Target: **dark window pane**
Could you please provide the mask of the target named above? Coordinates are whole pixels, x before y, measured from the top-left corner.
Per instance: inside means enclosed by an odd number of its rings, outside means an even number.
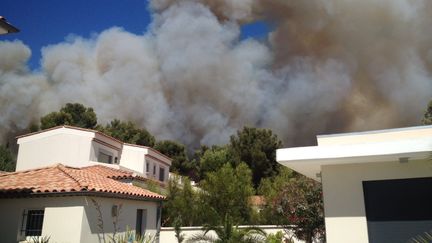
[[[369,243],[382,242],[390,242],[394,243],[401,242],[406,242],[414,237],[432,229],[432,178],[415,178],[411,179],[384,180],[380,181],[364,181],[363,186],[365,203],[366,215],[368,225]]]
[[[160,168],[159,175],[159,180],[163,182],[164,181],[164,177],[165,173],[164,170],[165,172],[164,168]]]
[[[29,210],[27,216],[26,226],[25,235],[28,236],[41,236],[43,222],[44,214],[44,210]]]
[[[142,226],[143,214],[143,210],[141,209],[137,209],[136,224],[136,234],[138,235],[142,235]]]
[[[102,152],[99,152],[98,158],[98,162],[106,163],[108,164],[112,164],[112,156]]]

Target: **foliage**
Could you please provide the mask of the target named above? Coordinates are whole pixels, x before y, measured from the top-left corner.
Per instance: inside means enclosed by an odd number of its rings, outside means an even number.
[[[271,130],[267,129],[254,128],[250,127],[244,127],[241,131],[237,131],[236,136],[231,136],[230,143],[233,155],[236,157],[238,162],[245,162],[253,172],[253,181],[255,188],[257,188],[262,178],[270,177],[277,174],[279,166],[276,160],[276,150],[282,146],[282,142],[278,139],[277,135],[273,134]]]
[[[421,122],[422,122],[423,125],[432,125],[432,99],[429,103],[427,108],[424,114],[424,116]]]
[[[225,147],[214,146],[211,148],[207,148],[203,153],[200,158],[200,177],[201,179],[205,178],[205,177],[207,173],[216,171],[220,169],[224,164],[229,163],[233,164],[234,162],[233,156],[230,152],[229,148],[225,146]]]
[[[8,148],[4,146],[0,146],[0,170],[3,171],[11,172],[15,171],[16,163],[15,157],[14,157],[12,153]]]
[[[316,182],[303,176],[294,173],[288,169],[281,169],[280,175],[272,179],[264,179],[260,187],[260,190],[268,203],[264,212],[268,214],[267,219],[271,218],[277,222],[277,224],[282,225],[287,229],[292,229],[297,238],[304,240],[308,243],[312,241],[314,237],[322,237],[324,234],[324,227],[322,193],[321,186]]]
[[[42,236],[44,237],[38,236],[33,236],[31,239],[31,243],[49,243],[51,237],[49,236]]]
[[[153,147],[155,143],[155,139],[153,135],[150,134],[147,130],[143,128],[139,128],[133,123],[129,121],[127,122],[122,121],[115,119],[104,127],[100,126],[97,127],[98,130],[106,134],[122,141],[128,143],[146,146]]]
[[[126,232],[118,234],[110,239],[110,243],[151,243],[155,242],[155,237],[151,235],[146,235],[148,234],[142,235],[136,234],[134,230],[133,232],[127,225]]]
[[[225,215],[230,215],[232,218],[235,224],[244,223],[248,223],[251,219],[251,214],[252,210],[249,204],[249,197],[254,195],[254,189],[251,182],[251,171],[246,164],[242,163],[235,168],[231,165],[227,163],[218,170],[214,172],[207,172],[206,179],[201,182],[201,186],[203,190],[201,194],[202,202],[207,210],[207,216],[209,220],[209,223],[218,224],[223,220]]]
[[[79,127],[92,129],[96,127],[97,122],[97,118],[95,113],[92,108],[88,108],[81,104],[77,103],[68,103],[57,112],[52,112],[40,118],[41,124],[41,129],[45,129],[61,125],[70,125]]]
[[[186,151],[186,147],[182,144],[178,142],[167,140],[163,141],[157,142],[154,148],[163,154],[169,157],[173,160],[170,169],[171,172],[179,173],[180,175],[189,176],[194,173],[194,166],[189,160]]]
[[[182,182],[178,181],[180,177],[171,179],[168,186],[168,193],[166,202],[164,203],[163,226],[173,225],[175,219],[180,220],[180,226],[188,226],[201,225],[205,223],[213,225],[221,224],[225,215],[230,215],[236,224],[247,223],[251,221],[252,210],[249,204],[249,197],[254,194],[254,189],[251,182],[251,171],[245,164],[241,164],[234,168],[228,162],[218,170],[207,174],[205,180],[201,181],[201,189],[197,190],[193,190],[188,179],[184,177]]]
[[[159,183],[159,182],[152,180],[147,180],[145,183],[137,182],[136,181],[132,182],[132,185],[143,188],[152,192],[163,195],[165,194],[164,191],[161,190],[161,186]]]
[[[409,240],[408,243],[428,243],[432,242],[432,230],[429,232],[425,232],[421,235],[416,236]]]
[[[267,235],[267,237],[265,243],[284,243],[285,241],[284,242],[284,237],[283,232],[279,231],[275,234],[271,234]]]
[[[168,193],[166,202],[163,205],[163,226],[173,225],[174,221],[177,220],[176,223],[182,226],[192,226],[201,224],[205,218],[201,217],[200,212],[204,211],[201,206],[199,194],[192,189],[190,182],[188,178],[183,178],[182,177],[183,181],[179,181],[181,177],[175,177],[169,180],[168,187]]]
[[[233,220],[229,215],[225,215],[222,226],[210,225],[206,225],[202,227],[203,233],[194,235],[186,241],[189,243],[194,242],[203,242],[226,243],[246,243],[265,242],[265,232],[260,229],[256,227],[252,227],[240,228],[236,225],[235,226]],[[215,233],[216,237],[207,234],[211,231]]]
[[[174,221],[173,225],[174,225],[175,236],[178,242],[178,243],[182,243],[184,240],[184,235],[181,231],[181,216],[178,216]]]

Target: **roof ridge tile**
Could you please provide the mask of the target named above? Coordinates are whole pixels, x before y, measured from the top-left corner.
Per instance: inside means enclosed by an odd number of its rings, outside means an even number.
[[[84,183],[84,184],[81,183],[79,179],[76,178],[66,171],[65,169],[71,169],[69,168],[68,168],[62,164],[59,164],[55,167],[58,169],[62,172],[67,176],[73,180],[77,183],[81,190],[86,189],[88,188],[88,184]]]

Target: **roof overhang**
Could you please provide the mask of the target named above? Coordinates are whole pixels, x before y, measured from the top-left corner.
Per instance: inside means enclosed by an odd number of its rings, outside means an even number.
[[[133,200],[140,201],[153,201],[157,202],[166,200],[166,197],[147,197],[127,194],[117,193],[104,192],[94,191],[81,191],[59,192],[33,192],[28,189],[24,189],[20,190],[0,191],[0,199],[15,198],[20,198],[43,197],[55,197],[78,196],[90,196],[110,198],[116,198]]]
[[[321,166],[326,165],[355,164],[360,163],[369,163],[388,162],[392,161],[399,162],[405,162],[409,160],[419,160],[431,158],[432,150],[432,138],[418,138],[420,139],[399,140],[388,142],[384,142],[361,144],[339,145],[302,147],[292,148],[278,149],[276,155],[277,161],[281,164],[286,166],[302,174],[318,181],[320,180]]]
[[[0,34],[4,34],[13,33],[19,32],[19,29],[15,27],[9,23],[8,23],[4,17],[0,16]]]

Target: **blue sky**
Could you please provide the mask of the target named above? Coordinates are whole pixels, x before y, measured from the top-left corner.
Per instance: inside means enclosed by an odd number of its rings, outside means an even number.
[[[115,0],[77,0],[71,1],[49,0],[38,1],[34,0],[2,0],[0,16],[5,17],[8,21],[21,30],[20,33],[0,36],[0,41],[5,40],[13,40],[18,39],[22,41],[32,49],[32,56],[29,62],[30,69],[38,69],[41,56],[41,48],[48,45],[58,43],[64,40],[68,35],[73,34],[88,38],[94,33],[98,33],[108,28],[115,26],[121,27],[130,32],[137,34],[145,33],[151,20],[151,14],[148,9],[148,1],[144,0],[129,0],[125,1]],[[261,38],[266,35],[269,31],[268,25],[262,22],[256,22],[242,27],[242,38]]]

